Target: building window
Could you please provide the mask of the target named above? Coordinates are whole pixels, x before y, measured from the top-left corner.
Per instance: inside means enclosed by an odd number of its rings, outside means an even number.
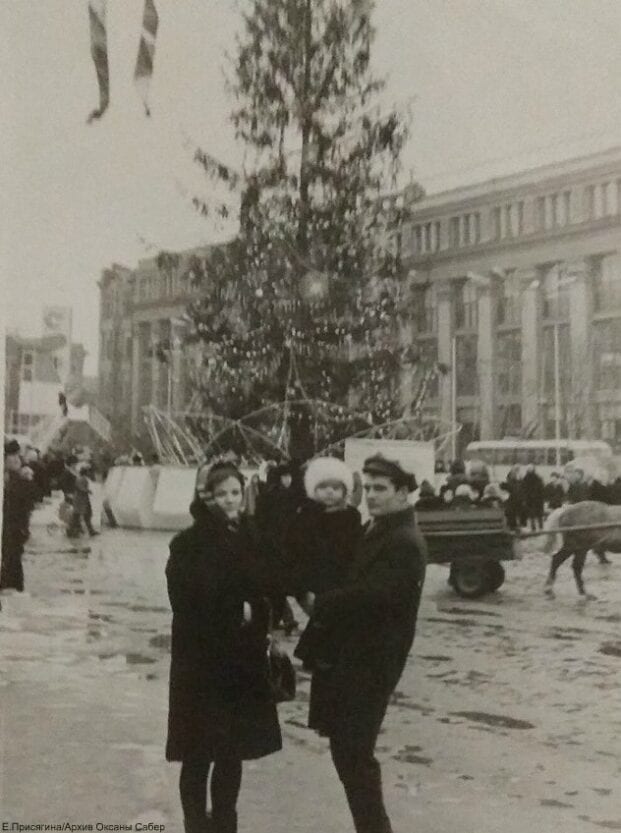
[[[497,337],[497,377],[498,393],[505,396],[512,395],[520,395],[522,386],[521,377],[521,337],[520,330],[499,333]]]
[[[548,268],[543,277],[543,296],[542,313],[544,319],[553,320],[567,320],[569,316],[569,284],[567,280],[564,280],[560,273],[560,268],[558,264],[554,264],[552,267]]]
[[[477,367],[477,343],[478,339],[476,335],[462,335],[456,337],[456,387],[458,396],[475,396],[478,390]]]
[[[595,362],[595,384],[597,390],[614,391],[621,387],[621,318],[597,322],[593,328],[593,354]]]
[[[417,374],[414,381],[415,386],[422,382],[423,374],[436,365],[438,361],[438,346],[436,338],[424,338],[419,340],[418,344],[420,360],[420,374]],[[427,396],[430,398],[437,398],[439,391],[439,386],[438,377],[436,373],[429,381],[427,389]]]
[[[417,332],[427,334],[437,332],[437,297],[435,287],[431,286],[426,286],[422,292],[417,293],[415,315]]]
[[[460,245],[460,217],[451,217],[449,227],[449,246],[452,248],[458,248]]]
[[[503,235],[502,232],[502,211],[501,207],[495,207],[493,210],[493,232],[495,240],[501,240]]]
[[[519,326],[521,322],[521,283],[514,270],[507,274],[503,282],[499,286],[497,290],[496,305],[496,322],[498,326],[507,325],[512,325]]]
[[[571,198],[571,191],[565,191],[561,193],[557,192],[549,194],[545,196],[538,197],[535,204],[536,216],[536,226],[539,231],[549,230],[566,226],[571,222],[570,208]]]
[[[621,308],[621,258],[616,254],[601,257],[594,259],[592,269],[592,283],[594,291],[594,307],[596,312],[601,313]]]
[[[545,230],[546,226],[546,202],[545,197],[538,197],[536,201],[536,215],[537,229],[541,231]]]
[[[476,330],[478,325],[478,303],[476,287],[468,281],[463,281],[455,288],[454,305],[454,323],[456,329]]]

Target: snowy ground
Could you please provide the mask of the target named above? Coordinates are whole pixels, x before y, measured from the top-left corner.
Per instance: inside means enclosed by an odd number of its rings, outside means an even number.
[[[523,561],[507,564],[507,581],[497,594],[470,603],[456,597],[446,585],[447,569],[430,566],[415,646],[379,740],[387,800],[396,833],[534,833],[621,830],[621,688],[621,560],[603,567],[590,555],[585,572],[588,589],[599,598],[586,603],[578,599],[570,569],[565,565],[559,574],[556,601],[545,599],[542,590],[548,563],[531,541]],[[164,762],[170,615],[163,578],[169,534],[108,530],[92,541],[91,552],[71,551],[70,542],[45,528],[51,508],[46,506],[34,519],[32,540],[25,561],[27,595],[1,595],[0,630],[0,823],[85,825],[160,824],[170,833],[183,830],[177,795],[178,766]],[[282,753],[246,766],[240,811],[240,833],[345,833],[352,830],[341,789],[332,770],[325,742],[305,728],[309,680],[301,678],[298,701],[280,708],[286,746]]]

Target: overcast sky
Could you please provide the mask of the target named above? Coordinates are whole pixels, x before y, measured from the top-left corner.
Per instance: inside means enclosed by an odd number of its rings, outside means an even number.
[[[141,0],[109,0],[108,23],[112,105],[102,120],[87,127],[85,118],[99,100],[91,58],[86,0],[0,0],[3,124],[2,188],[6,315],[9,325],[25,333],[38,334],[43,304],[71,304],[74,309],[74,340],[82,341],[91,355],[87,370],[94,373],[97,348],[98,294],[96,283],[103,267],[117,261],[131,266],[162,249],[179,249],[212,241],[217,232],[191,210],[186,195],[206,186],[183,144],[184,132],[229,163],[240,161],[227,120],[229,105],[223,90],[224,51],[231,48],[243,0],[157,0],[160,22],[151,95],[152,118],[146,119],[132,81],[140,28]],[[378,32],[375,54],[376,69],[388,76],[387,103],[414,97],[412,136],[404,164],[431,191],[621,142],[621,0],[378,0],[375,21]]]

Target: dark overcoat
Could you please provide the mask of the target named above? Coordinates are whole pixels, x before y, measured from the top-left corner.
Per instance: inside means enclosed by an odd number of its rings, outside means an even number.
[[[173,537],[166,572],[169,596],[173,612],[168,733],[166,756],[168,760],[211,761],[223,753],[235,755],[243,760],[259,758],[279,750],[282,744],[276,707],[269,683],[267,656],[269,609],[265,597],[269,591],[269,574],[264,568],[260,544],[249,519],[243,518],[239,528],[233,529],[216,512],[202,511],[192,527]],[[251,605],[252,619],[248,625],[243,623],[244,601]]]
[[[344,586],[317,596],[315,612],[311,620],[316,635],[300,642],[296,653],[309,667],[314,667],[308,725],[321,734],[345,736],[357,739],[375,736],[379,730],[390,698],[400,678],[413,642],[417,615],[426,568],[426,545],[416,526],[413,508],[378,518],[366,530],[359,544],[349,577]]]
[[[307,591],[319,594],[338,588],[344,583],[349,573],[362,532],[361,516],[358,510],[351,506],[329,513],[317,502],[308,500],[296,513],[285,535],[284,542],[287,575],[282,578],[287,594],[297,596]]]

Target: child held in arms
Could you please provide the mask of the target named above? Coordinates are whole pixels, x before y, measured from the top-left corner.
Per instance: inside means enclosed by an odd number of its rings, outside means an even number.
[[[326,457],[314,459],[309,463],[304,476],[304,485],[308,500],[298,510],[290,526],[285,539],[285,547],[291,572],[287,583],[302,606],[307,608],[312,598],[309,594],[318,595],[341,586],[345,582],[362,530],[360,512],[347,502],[351,500],[354,487],[353,474],[343,461],[335,458]]]

